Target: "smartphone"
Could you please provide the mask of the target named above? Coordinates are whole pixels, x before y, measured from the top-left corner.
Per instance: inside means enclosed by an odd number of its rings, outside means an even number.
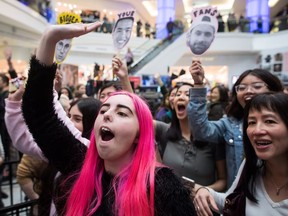
[[[183,176],[182,177],[184,185],[188,185],[190,189],[191,188],[194,188],[195,186],[195,181],[187,177]]]
[[[18,88],[19,90],[19,87],[21,83],[25,83],[26,82],[26,78],[24,77],[18,77],[11,79],[9,82],[9,92],[15,92]]]

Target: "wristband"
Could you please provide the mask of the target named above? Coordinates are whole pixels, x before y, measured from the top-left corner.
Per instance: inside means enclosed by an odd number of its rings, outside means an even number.
[[[205,83],[202,82],[200,83],[194,83],[194,85],[203,85]]]

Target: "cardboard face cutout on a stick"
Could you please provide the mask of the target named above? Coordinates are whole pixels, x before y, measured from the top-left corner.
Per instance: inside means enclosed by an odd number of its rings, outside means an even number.
[[[55,57],[56,61],[58,64],[63,62],[67,56],[69,51],[70,51],[72,44],[72,39],[64,39],[57,42],[55,52]],[[77,14],[76,14],[69,12],[64,12],[58,15],[57,23],[61,25],[63,24],[80,23],[81,21],[81,17]]]
[[[192,16],[192,23],[187,33],[187,44],[190,48],[191,52],[195,55],[199,56],[205,53],[209,48],[214,40],[216,34],[218,29],[218,22],[217,18],[218,12],[216,7],[202,7],[204,8],[199,8],[193,9],[191,14]]]
[[[118,13],[118,20],[117,20],[112,32],[113,43],[116,50],[119,51],[129,42],[131,35],[133,27],[135,11],[133,10],[129,10],[129,11]]]

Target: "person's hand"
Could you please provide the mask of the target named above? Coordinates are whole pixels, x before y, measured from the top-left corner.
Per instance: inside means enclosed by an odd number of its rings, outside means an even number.
[[[19,84],[19,88],[14,92],[9,92],[8,100],[13,101],[21,101],[22,99],[22,97],[25,91],[25,80],[22,80]]]
[[[59,92],[62,86],[62,76],[60,70],[57,68],[54,81],[54,87],[57,92]]]
[[[213,197],[207,189],[203,187],[203,188],[198,189],[193,202],[198,216],[213,216],[213,214],[211,210],[212,207],[213,211],[214,211],[218,212],[219,210],[217,206]]]
[[[4,55],[6,59],[8,62],[11,61],[12,57],[12,49],[10,47],[6,47],[4,50]]]
[[[122,60],[118,57],[116,56],[112,59],[112,63],[113,73],[117,75],[117,78],[118,76],[120,80],[124,79],[124,78],[128,77],[128,72],[127,65],[121,61]]]
[[[61,25],[52,25],[47,28],[41,38],[40,43],[37,49],[36,56],[37,59],[43,64],[48,65],[52,65],[55,51],[55,47],[58,41],[65,39],[71,39],[75,37],[78,37],[93,31],[100,26],[101,26],[101,22],[97,22],[99,21],[89,24],[77,23]]]
[[[189,71],[194,81],[194,84],[197,85],[203,85],[203,83],[205,76],[204,71],[202,65],[200,61],[192,61],[192,65],[189,67]]]
[[[97,28],[103,24],[97,20],[96,22],[87,24],[81,23],[77,23],[61,25],[52,25],[46,29],[45,34],[47,36],[56,43],[61,40],[66,39],[72,39],[72,38],[81,36],[93,31]]]

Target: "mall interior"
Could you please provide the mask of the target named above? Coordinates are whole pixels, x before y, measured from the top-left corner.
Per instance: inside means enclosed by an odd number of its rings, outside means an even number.
[[[42,34],[49,25],[57,25],[57,14],[69,11],[80,15],[83,23],[89,23],[98,20],[104,24],[94,32],[73,39],[71,49],[66,59],[60,66],[60,70],[73,78],[72,80],[63,80],[62,86],[74,87],[79,84],[90,85],[91,95],[96,96],[100,84],[114,79],[111,68],[112,57],[117,54],[123,59],[129,47],[133,54],[133,62],[129,67],[129,77],[134,89],[139,89],[140,92],[148,89],[159,96],[160,91],[154,78],[155,74],[160,74],[162,80],[167,87],[171,87],[171,77],[175,76],[183,80],[191,79],[189,68],[193,59],[200,60],[204,68],[207,80],[213,85],[219,84],[224,85],[231,89],[240,74],[247,69],[262,68],[280,77],[284,84],[288,81],[288,0],[80,0],[0,0],[0,73],[8,74],[8,65],[4,53],[8,50],[12,50],[12,62],[18,76],[27,76],[29,68],[29,61],[37,48]],[[191,23],[191,11],[195,8],[209,6],[218,7],[218,31],[210,48],[204,55],[194,57],[186,43],[186,35]],[[119,12],[132,9],[136,11],[131,39],[125,48],[117,52],[114,47],[111,33]],[[25,203],[21,208],[28,206],[27,199],[17,184],[15,178],[12,173],[2,184],[2,189],[9,197],[3,200],[5,206],[14,208],[14,216],[17,208],[14,204]],[[167,26],[168,21],[173,21],[173,28],[172,35],[168,35]],[[15,162],[6,164],[10,167],[15,167]],[[24,216],[27,213],[19,213]]]

